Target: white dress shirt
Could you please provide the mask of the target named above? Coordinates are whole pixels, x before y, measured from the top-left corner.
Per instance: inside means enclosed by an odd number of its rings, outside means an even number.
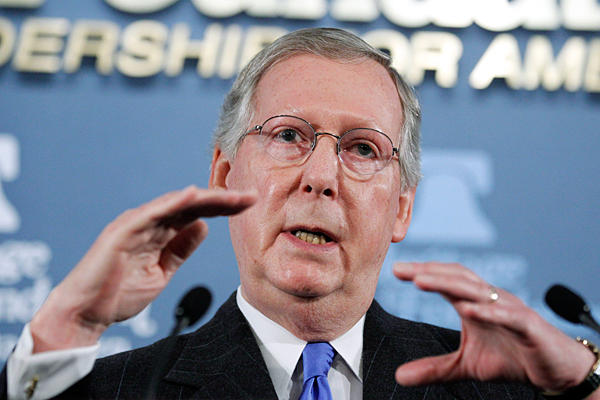
[[[7,391],[9,400],[24,399],[38,400],[50,398],[60,393],[88,374],[92,369],[99,350],[99,345],[33,354],[33,340],[27,323],[14,350],[7,361]],[[301,392],[303,381],[303,369],[301,355],[307,342],[297,338],[288,331],[261,313],[244,299],[239,287],[236,298],[238,306],[250,325],[266,364],[277,395],[280,400],[293,400],[298,398]],[[362,400],[362,355],[364,315],[350,330],[330,343],[336,351],[328,377],[334,399]],[[27,390],[31,388],[31,394],[28,398]]]
[[[87,375],[92,369],[99,350],[99,344],[71,349],[45,352],[32,354],[33,348],[33,340],[29,328],[29,323],[24,328],[17,344],[7,363],[7,394],[9,400],[20,399],[29,399],[33,400],[46,399],[57,395]],[[31,395],[26,394],[31,389]]]
[[[268,370],[279,400],[294,400],[298,398],[301,392],[303,384],[303,367],[301,357],[302,352],[307,342],[296,337],[284,328],[267,317],[245,300],[240,286],[236,298],[238,306],[249,323],[251,327]],[[362,399],[362,359],[364,315],[350,330],[333,341],[329,342],[336,352],[328,376],[328,380],[334,399],[343,399],[358,400]]]

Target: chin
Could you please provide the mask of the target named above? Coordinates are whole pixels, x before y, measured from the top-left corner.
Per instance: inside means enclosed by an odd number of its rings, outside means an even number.
[[[328,282],[323,280],[305,279],[296,279],[292,281],[283,281],[276,282],[275,286],[280,290],[287,294],[302,300],[317,300],[326,297],[336,291],[340,285],[336,285],[332,282]]]
[[[317,299],[327,295],[328,293],[320,288],[318,288],[307,286],[301,286],[303,287],[298,287],[282,288],[283,291],[289,295],[296,297],[300,299],[304,299],[308,300]]]

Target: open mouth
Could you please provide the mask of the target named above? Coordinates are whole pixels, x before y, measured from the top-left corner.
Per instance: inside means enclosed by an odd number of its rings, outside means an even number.
[[[301,240],[311,244],[318,244],[322,245],[332,241],[330,237],[323,233],[319,232],[303,230],[295,230],[291,233]]]

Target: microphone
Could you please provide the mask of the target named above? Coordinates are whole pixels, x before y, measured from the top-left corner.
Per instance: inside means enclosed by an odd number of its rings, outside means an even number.
[[[592,329],[600,334],[600,326],[593,318],[590,308],[580,296],[568,288],[559,284],[555,284],[546,291],[545,298],[546,304],[558,315],[568,321],[578,324],[582,324]]]
[[[210,292],[207,288],[201,286],[197,286],[188,291],[180,301],[175,311],[175,315],[176,323],[169,336],[177,335],[184,329],[194,324],[203,316],[210,306],[212,296]]]
[[[175,324],[166,340],[165,344],[162,349],[153,368],[150,381],[143,399],[153,400],[156,396],[156,391],[158,383],[165,372],[165,368],[176,343],[176,337],[181,331],[197,322],[205,313],[208,309],[210,305],[212,297],[211,292],[205,287],[198,286],[191,289],[183,296],[175,310]]]

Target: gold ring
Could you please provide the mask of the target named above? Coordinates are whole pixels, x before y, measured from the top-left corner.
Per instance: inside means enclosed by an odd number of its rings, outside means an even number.
[[[495,287],[490,285],[489,288],[488,298],[490,303],[494,303],[498,301],[499,299],[499,295],[496,288]]]

